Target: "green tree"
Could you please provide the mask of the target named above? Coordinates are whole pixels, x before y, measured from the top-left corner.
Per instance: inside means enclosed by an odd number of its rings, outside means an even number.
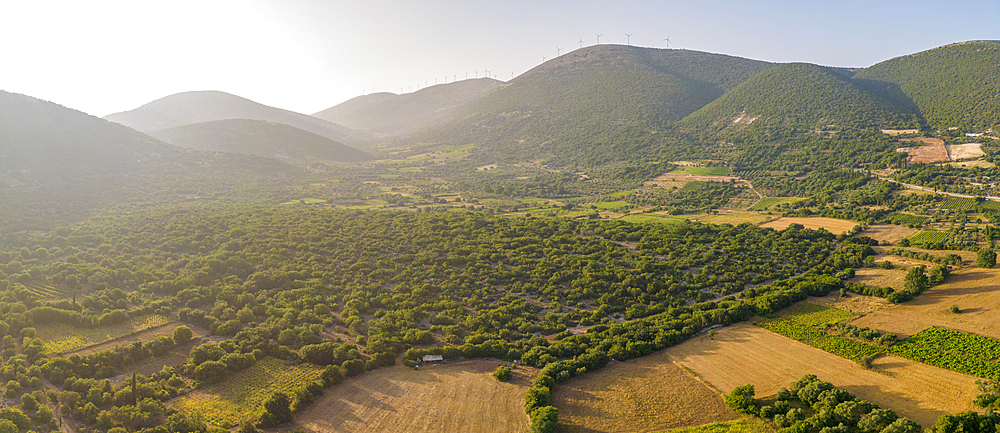
[[[529,433],[551,433],[555,432],[555,427],[558,421],[558,409],[552,406],[542,406],[533,410],[530,415],[530,424]]]
[[[278,424],[283,424],[292,421],[291,400],[287,394],[279,391],[272,394],[264,403],[265,410],[273,419]]]
[[[510,368],[505,366],[499,366],[493,374],[493,377],[502,382],[505,382],[511,380],[513,376]]]
[[[736,412],[746,414],[754,414],[756,411],[755,401],[754,397],[755,393],[754,386],[750,384],[745,385],[734,388],[732,392],[725,396],[725,403]]]
[[[978,267],[987,268],[991,268],[996,265],[997,257],[997,253],[991,249],[985,248],[978,251],[976,263]]]
[[[185,344],[191,340],[193,336],[193,331],[189,327],[181,325],[174,329],[173,335],[173,339],[176,345],[181,345]]]

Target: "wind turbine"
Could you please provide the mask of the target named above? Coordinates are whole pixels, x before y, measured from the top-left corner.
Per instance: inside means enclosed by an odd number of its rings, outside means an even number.
[[[631,33],[625,33],[625,34],[627,37],[627,45],[631,46],[630,41],[630,36],[633,34]]]
[[[582,46],[584,42],[582,38],[582,36],[579,41],[579,48],[582,48]]]
[[[602,35],[600,34],[596,34],[595,32],[595,34],[597,37],[597,42],[598,46],[600,44],[599,40]]]
[[[547,57],[543,55],[541,56],[542,58],[542,63],[544,63],[546,61]]]
[[[557,47],[557,57],[560,56],[561,52],[561,47],[560,49],[557,45],[556,49]]]
[[[668,37],[663,40],[666,42],[666,48],[669,49],[670,42],[669,38],[669,34]]]
[[[478,70],[476,70],[475,73],[475,78],[478,78]]]

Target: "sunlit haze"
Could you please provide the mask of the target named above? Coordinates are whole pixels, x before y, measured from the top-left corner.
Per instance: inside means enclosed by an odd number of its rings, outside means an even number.
[[[31,95],[100,116],[129,109],[170,94],[193,90],[221,90],[273,106],[310,114],[364,93],[387,91],[397,93],[487,73],[506,81],[560,53],[595,43],[599,32],[601,44],[626,44],[628,32],[632,46],[665,47],[668,36],[672,47],[712,52],[777,62],[801,61],[833,66],[867,66],[882,60],[964,40],[1000,39],[1000,1],[933,2],[669,1],[429,1],[415,2],[242,0],[238,1],[4,1],[0,38],[4,60],[0,73],[0,89]]]

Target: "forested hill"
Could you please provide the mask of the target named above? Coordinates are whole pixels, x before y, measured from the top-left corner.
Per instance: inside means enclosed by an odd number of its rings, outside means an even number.
[[[124,126],[52,103],[25,96],[0,91],[0,232],[29,229],[41,230],[78,221],[98,209],[130,202],[167,201],[187,196],[228,196],[259,193],[259,188],[266,188],[301,172],[296,168],[273,159],[236,155],[215,156],[176,147]]]
[[[253,154],[287,160],[302,162],[309,162],[318,160],[348,162],[362,161],[371,159],[369,154],[319,135],[280,123],[243,119],[229,119],[185,125],[153,132],[149,134],[175,145],[203,150]]]
[[[501,85],[501,81],[488,78],[478,78],[431,86],[412,93],[402,94],[387,93],[383,92],[357,97],[312,115],[313,116],[354,129],[382,137],[390,137],[412,132],[450,120],[463,105],[478,98]]]
[[[853,83],[849,77],[841,71],[810,64],[793,63],[777,65],[743,83],[738,87],[684,119],[685,126],[712,130],[755,128],[782,125],[809,127],[823,127],[830,125],[839,128],[861,129],[874,126],[899,128],[916,127],[918,116],[907,108],[898,106],[886,99],[867,92]]]
[[[111,176],[142,171],[161,158],[179,154],[180,150],[130,128],[91,116],[81,112],[23,95],[0,91],[0,176],[6,177],[6,186],[0,181],[0,187],[18,185],[29,186],[66,181],[89,175]]]
[[[879,87],[904,104],[913,104],[918,107],[930,127],[943,130],[952,127],[973,131],[983,131],[1000,123],[1000,41],[973,41],[949,45],[926,51],[885,61],[860,71],[855,75],[855,79],[886,83]]]
[[[305,130],[348,145],[356,145],[367,141],[368,137],[364,134],[324,120],[303,114],[268,106],[234,95],[217,91],[195,91],[175,94],[156,100],[129,111],[107,115],[105,119],[122,124],[143,132],[150,132],[189,124],[226,119],[250,119],[281,123]]]
[[[487,157],[499,160],[543,159],[555,164],[591,165],[644,155],[651,147],[670,147],[672,138],[657,134],[670,124],[686,116],[769,67],[769,63],[722,55],[683,50],[670,50],[608,45],[600,45],[577,50],[546,62],[467,105],[462,111],[462,117],[431,133],[419,135],[413,142],[448,144],[478,144]]]

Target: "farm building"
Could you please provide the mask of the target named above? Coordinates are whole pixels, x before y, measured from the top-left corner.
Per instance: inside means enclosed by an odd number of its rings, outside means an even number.
[[[443,361],[443,356],[441,355],[426,355],[422,357],[422,361],[425,362],[438,362]]]

